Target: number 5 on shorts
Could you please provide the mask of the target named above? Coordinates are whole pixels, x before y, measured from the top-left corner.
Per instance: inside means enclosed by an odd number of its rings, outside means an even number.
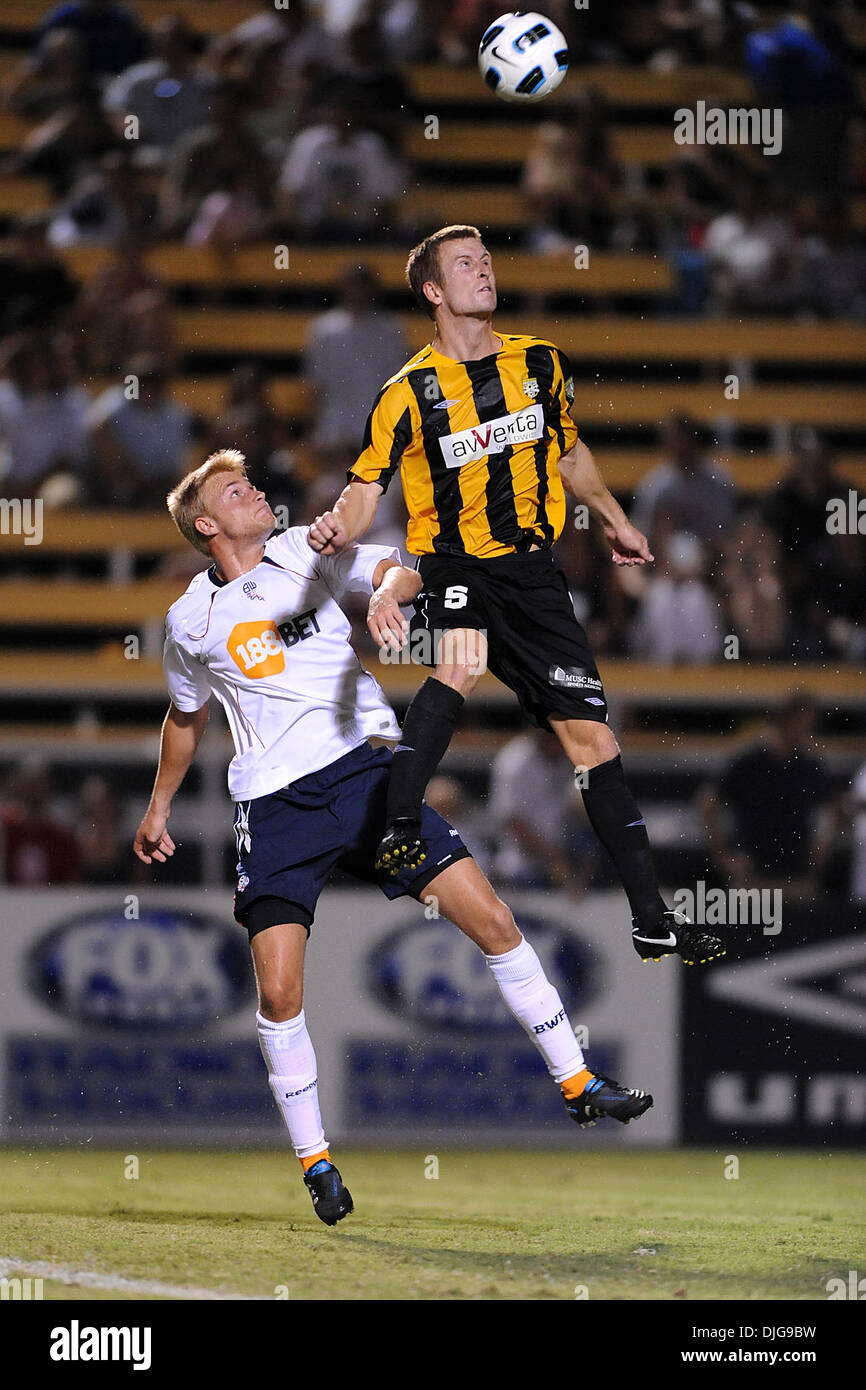
[[[468,587],[465,585],[451,585],[445,590],[444,601],[444,607],[451,609],[458,609],[466,606],[468,599]]]

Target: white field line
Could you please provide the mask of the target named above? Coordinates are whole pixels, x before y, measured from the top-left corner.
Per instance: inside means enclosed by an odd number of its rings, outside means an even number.
[[[172,1298],[180,1300],[235,1301],[270,1301],[266,1298],[225,1293],[193,1286],[175,1285],[153,1280],[138,1279],[67,1265],[0,1257],[0,1277],[29,1276],[68,1285],[114,1292],[120,1294],[135,1294],[143,1296]]]

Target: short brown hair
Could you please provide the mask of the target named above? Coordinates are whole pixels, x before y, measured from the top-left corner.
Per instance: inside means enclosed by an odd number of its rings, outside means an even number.
[[[217,451],[210,455],[204,463],[186,475],[168,495],[166,501],[170,515],[183,536],[198,550],[210,557],[210,542],[195,528],[195,519],[205,511],[202,500],[205,485],[212,476],[220,473],[235,472],[247,478],[245,457],[238,449],[226,448]]]
[[[442,243],[450,240],[470,238],[481,240],[481,233],[475,226],[455,224],[440,229],[428,236],[411,251],[406,265],[406,277],[416,300],[431,318],[435,318],[435,307],[423,292],[423,284],[429,280],[437,281],[441,273],[439,258],[439,249]]]

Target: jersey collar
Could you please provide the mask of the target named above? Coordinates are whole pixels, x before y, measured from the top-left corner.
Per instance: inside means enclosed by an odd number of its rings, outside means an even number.
[[[213,585],[218,588],[224,587],[231,582],[223,578],[219,577],[215,563],[206,570],[208,578]],[[258,565],[265,563],[277,568],[283,568],[277,562],[267,555],[263,555],[262,559],[258,563],[253,569],[258,568]],[[252,570],[245,573],[252,573]]]

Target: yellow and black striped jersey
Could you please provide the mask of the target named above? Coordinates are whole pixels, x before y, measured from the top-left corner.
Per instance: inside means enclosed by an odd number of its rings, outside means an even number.
[[[561,532],[565,518],[565,494],[556,462],[576,444],[577,430],[568,411],[574,388],[567,356],[551,342],[530,336],[499,334],[503,345],[498,352],[474,361],[458,362],[426,346],[383,386],[367,419],[361,455],[348,476],[387,487],[400,468],[409,520],[406,548],[413,554],[455,554],[491,558],[524,549],[533,542],[548,548]]]

